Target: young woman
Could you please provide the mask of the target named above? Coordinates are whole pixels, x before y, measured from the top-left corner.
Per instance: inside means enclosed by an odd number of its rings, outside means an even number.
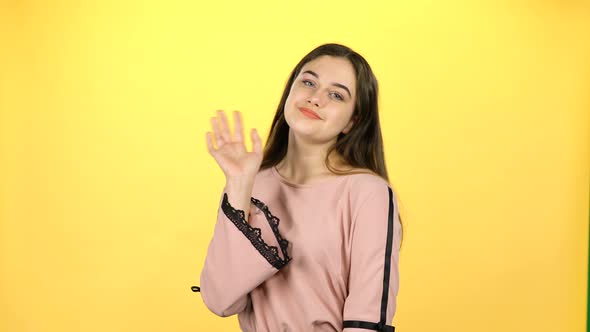
[[[313,331],[395,331],[390,324],[396,311],[396,298],[399,287],[399,252],[402,235],[396,196],[388,182],[378,111],[378,84],[370,66],[362,56],[345,46],[337,44],[324,44],[314,49],[299,62],[290,75],[275,115],[264,152],[256,129],[251,129],[252,151],[246,151],[240,113],[234,112],[234,133],[230,133],[227,117],[221,110],[211,120],[217,148],[213,145],[211,132],[206,133],[207,148],[226,176],[226,184],[220,200],[217,220],[200,278],[201,288],[193,287],[193,291],[200,291],[205,305],[214,313],[223,317],[237,314],[241,330],[246,332]]]

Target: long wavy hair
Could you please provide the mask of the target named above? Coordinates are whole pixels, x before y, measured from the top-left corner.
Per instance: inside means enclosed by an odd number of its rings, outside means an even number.
[[[337,140],[328,150],[324,163],[330,172],[339,175],[344,175],[371,172],[381,177],[389,183],[389,179],[385,163],[383,148],[383,142],[379,120],[378,107],[378,82],[368,62],[359,54],[350,48],[340,44],[330,43],[318,46],[301,59],[292,71],[286,84],[270,129],[263,153],[263,158],[260,169],[265,169],[276,166],[283,160],[287,153],[289,133],[289,127],[284,116],[284,109],[286,101],[289,95],[291,86],[305,64],[323,55],[345,58],[350,62],[355,70],[357,91],[354,109],[352,116],[356,118],[351,130],[347,134],[339,133]],[[330,157],[333,152],[339,154],[348,166],[361,170],[358,171],[340,170],[329,163]]]

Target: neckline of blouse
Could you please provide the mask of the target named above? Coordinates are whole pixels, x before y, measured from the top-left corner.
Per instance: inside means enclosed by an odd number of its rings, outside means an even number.
[[[320,180],[318,180],[312,183],[306,184],[301,184],[292,182],[279,173],[275,166],[271,166],[271,174],[281,182],[289,186],[296,188],[306,188],[306,189],[319,187],[320,186],[324,186],[332,183],[342,179],[346,177],[345,175],[335,176],[330,176]]]

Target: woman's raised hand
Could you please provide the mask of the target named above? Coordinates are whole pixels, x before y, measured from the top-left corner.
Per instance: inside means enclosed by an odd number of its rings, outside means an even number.
[[[208,151],[212,155],[223,171],[227,180],[238,179],[253,179],[259,170],[263,157],[260,137],[254,127],[250,132],[252,143],[252,152],[248,152],[245,145],[242,124],[241,115],[239,111],[234,111],[234,133],[231,135],[227,118],[223,110],[217,110],[217,116],[211,118],[211,122],[214,134],[217,148],[214,147],[211,136],[211,132],[207,132],[206,136]]]

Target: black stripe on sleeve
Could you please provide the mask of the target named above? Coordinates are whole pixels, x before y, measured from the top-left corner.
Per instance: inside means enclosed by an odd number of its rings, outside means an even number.
[[[390,274],[393,237],[393,230],[394,226],[393,221],[394,212],[393,195],[392,189],[388,186],[389,198],[388,229],[387,231],[386,246],[384,270],[382,297],[380,315],[380,323],[373,323],[364,321],[350,320],[343,321],[343,328],[359,328],[384,332],[395,332],[395,327],[386,324],[386,316],[388,297]]]

